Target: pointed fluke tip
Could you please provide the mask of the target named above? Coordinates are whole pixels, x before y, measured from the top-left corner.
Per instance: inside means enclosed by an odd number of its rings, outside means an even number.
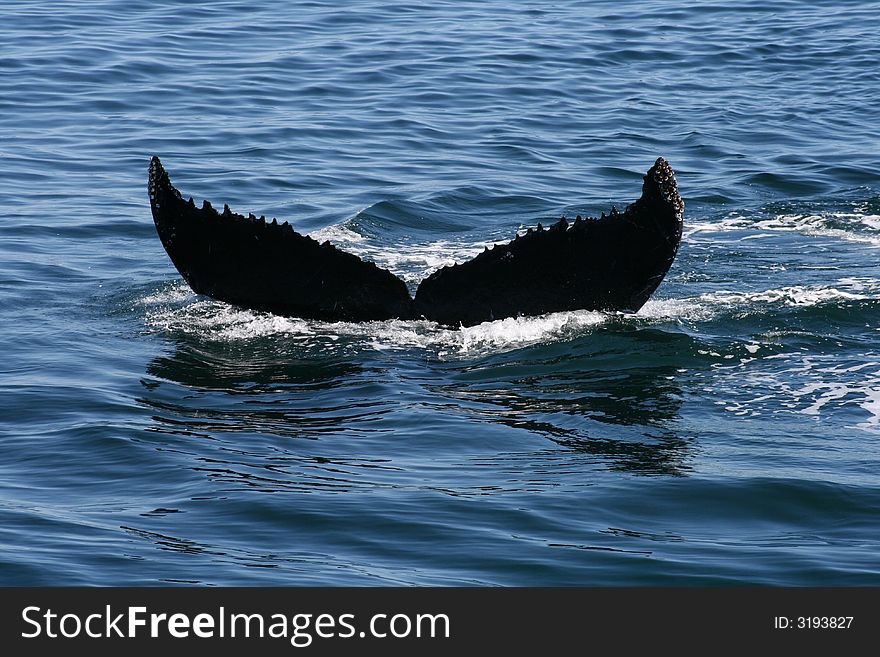
[[[153,155],[151,158],[149,168],[149,177],[148,184],[158,183],[160,179],[168,179],[168,175],[163,166],[158,156]]]
[[[644,178],[643,196],[659,196],[663,201],[671,206],[678,215],[684,215],[684,203],[678,191],[677,183],[673,169],[667,160],[662,157],[658,157],[653,166],[649,169]]]
[[[147,186],[148,194],[152,204],[156,202],[158,193],[157,187],[164,183],[163,179],[167,180],[167,175],[158,157],[154,155],[151,159],[148,172],[148,182]]]
[[[159,175],[164,172],[164,168],[158,156],[153,155],[150,160],[149,171],[151,177],[155,177]]]

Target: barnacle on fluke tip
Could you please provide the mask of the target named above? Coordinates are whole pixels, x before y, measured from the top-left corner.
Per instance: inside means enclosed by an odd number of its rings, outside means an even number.
[[[176,268],[195,292],[241,306],[282,315],[333,321],[357,321],[425,318],[449,326],[468,326],[502,318],[578,309],[635,312],[647,301],[664,277],[674,259],[681,238],[684,207],[670,164],[660,157],[645,175],[641,197],[620,213],[615,209],[598,219],[562,219],[545,229],[541,224],[503,245],[497,245],[468,261],[436,271],[421,282],[413,300],[403,281],[392,273],[354,255],[296,232],[289,224],[233,213],[226,204],[220,214],[206,200],[199,209],[190,198],[187,202],[173,186],[158,157],[150,159],[148,189],[153,218],[162,243]]]

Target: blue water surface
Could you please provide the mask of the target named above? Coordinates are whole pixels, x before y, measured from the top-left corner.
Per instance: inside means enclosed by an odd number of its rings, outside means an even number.
[[[880,40],[880,2],[708,2],[349,2],[86,0],[68,3],[6,0],[0,14],[0,585],[740,585],[880,585]],[[280,219],[394,271],[410,284],[540,221],[621,208],[638,196],[643,174],[659,155],[670,160],[686,203],[685,234],[677,260],[652,300],[635,315],[580,311],[506,320],[454,331],[428,322],[323,323],[248,311],[193,294],[172,267],[154,231],[146,191],[147,164],[157,154],[185,195]]]

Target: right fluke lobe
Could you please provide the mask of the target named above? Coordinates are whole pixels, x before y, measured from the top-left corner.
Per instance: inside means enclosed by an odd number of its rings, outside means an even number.
[[[530,231],[505,245],[499,245],[467,262],[438,270],[422,282],[415,297],[415,313],[443,324],[467,326],[502,318],[578,309],[635,312],[644,304],[662,280],[674,259],[681,237],[684,205],[679,193],[672,168],[666,160],[659,158],[644,177],[642,196],[621,213],[612,208],[610,215],[597,219],[580,219],[571,224],[564,218],[546,230]]]

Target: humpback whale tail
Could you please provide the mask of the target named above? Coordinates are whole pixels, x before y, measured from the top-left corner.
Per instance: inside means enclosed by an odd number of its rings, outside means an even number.
[[[354,321],[425,318],[449,326],[468,326],[495,319],[577,309],[637,312],[659,285],[675,257],[681,237],[684,207],[670,164],[660,157],[645,176],[641,197],[620,213],[615,209],[598,219],[562,219],[545,230],[541,225],[505,245],[498,245],[467,262],[440,269],[421,282],[413,300],[401,278],[375,264],[296,232],[289,224],[236,214],[226,206],[220,213],[206,200],[199,209],[191,197],[187,202],[173,186],[158,157],[150,159],[148,189],[152,213],[159,237],[174,265],[195,292],[244,307],[304,318]]]

